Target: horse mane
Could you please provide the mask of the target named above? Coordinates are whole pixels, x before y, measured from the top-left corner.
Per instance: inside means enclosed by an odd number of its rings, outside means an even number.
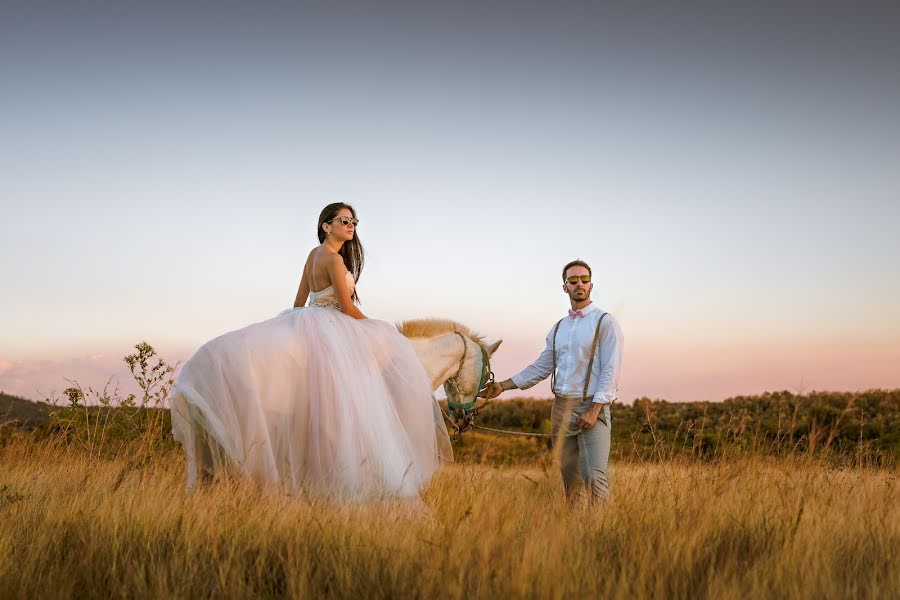
[[[446,334],[459,333],[471,339],[484,348],[485,344],[483,336],[475,332],[468,327],[452,320],[444,319],[417,319],[398,323],[397,327],[401,334],[408,338],[422,337],[425,338],[431,338]]]

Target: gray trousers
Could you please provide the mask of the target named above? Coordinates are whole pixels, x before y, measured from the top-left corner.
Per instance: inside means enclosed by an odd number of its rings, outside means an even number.
[[[604,406],[594,426],[589,429],[582,430],[572,437],[566,437],[567,433],[575,432],[573,425],[578,416],[591,406],[591,398],[582,404],[581,398],[570,398],[556,397],[552,407],[551,418],[554,447],[558,450],[562,476],[567,499],[572,500],[584,500],[585,488],[590,490],[590,503],[609,500],[608,466],[611,436],[611,418],[609,405]]]

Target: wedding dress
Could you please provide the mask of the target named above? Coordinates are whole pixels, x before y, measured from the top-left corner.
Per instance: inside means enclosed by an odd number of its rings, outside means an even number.
[[[197,454],[207,437],[214,442],[213,469],[233,468],[262,483],[282,486],[290,491],[310,493],[351,500],[389,496],[414,497],[429,480],[443,460],[452,459],[449,438],[427,374],[408,340],[390,323],[372,319],[357,320],[341,312],[332,286],[311,294],[308,307],[286,310],[276,317],[215,338],[202,346],[181,368],[170,396],[173,432],[187,454],[188,487],[195,485],[198,473]],[[347,283],[352,293],[356,282],[348,271]]]

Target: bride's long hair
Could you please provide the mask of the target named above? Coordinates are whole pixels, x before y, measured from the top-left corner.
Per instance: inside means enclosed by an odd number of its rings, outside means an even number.
[[[353,239],[343,244],[339,253],[347,270],[353,275],[354,279],[358,282],[364,265],[364,249],[355,231]],[[324,243],[326,235],[322,225],[327,222],[333,220],[341,209],[348,209],[355,219],[357,217],[354,208],[349,204],[338,202],[326,206],[319,215],[317,236],[320,243]],[[359,298],[355,289],[352,298],[355,303],[359,303]]]

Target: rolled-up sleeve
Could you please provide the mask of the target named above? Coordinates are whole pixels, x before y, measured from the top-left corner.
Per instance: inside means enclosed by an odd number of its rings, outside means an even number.
[[[611,403],[617,399],[619,378],[621,368],[624,346],[624,339],[622,331],[618,323],[612,316],[608,315],[604,324],[600,342],[599,355],[595,358],[594,371],[597,375],[594,389],[593,402],[605,404]]]
[[[551,329],[546,338],[546,347],[532,364],[520,372],[514,375],[510,378],[517,388],[524,390],[529,388],[549,377],[553,369],[552,340],[553,330]]]

